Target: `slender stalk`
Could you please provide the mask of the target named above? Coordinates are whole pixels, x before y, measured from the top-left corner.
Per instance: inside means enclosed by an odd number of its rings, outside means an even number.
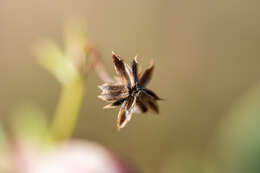
[[[92,66],[94,67],[97,74],[102,81],[106,83],[111,83],[115,81],[109,76],[109,75],[105,69],[101,58],[99,53],[95,46],[89,44],[87,48],[86,49],[87,53],[88,51],[89,56],[88,56],[90,60]]]
[[[74,131],[82,103],[85,89],[84,84],[84,79],[89,71],[76,74],[72,73],[71,66],[64,61],[62,55],[60,57],[56,56],[50,56],[55,58],[48,58],[43,60],[45,60],[43,64],[51,72],[59,79],[62,85],[62,89],[58,104],[54,115],[54,119],[51,125],[50,130],[50,140],[56,142],[54,141],[68,140],[72,135]],[[90,61],[90,66],[95,68],[96,72],[102,81],[107,82],[114,82],[109,76],[104,68],[103,63],[97,49],[93,46],[89,45],[85,50],[85,52]],[[64,75],[68,75],[68,79],[64,80]],[[90,71],[92,68],[89,68]],[[76,70],[80,70],[80,68]]]
[[[80,78],[76,79],[78,80],[73,81],[68,84],[62,86],[62,90],[60,98],[56,111],[54,120],[51,129],[51,138],[54,140],[65,140],[70,138],[75,128],[79,113],[82,104],[84,93],[84,80]]]

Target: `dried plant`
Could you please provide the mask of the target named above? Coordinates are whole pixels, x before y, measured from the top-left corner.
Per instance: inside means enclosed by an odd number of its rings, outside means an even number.
[[[146,113],[149,109],[153,110],[157,115],[159,113],[159,109],[157,101],[161,99],[151,90],[146,87],[151,79],[154,68],[153,61],[150,66],[141,76],[141,72],[138,72],[138,68],[137,57],[135,57],[132,63],[132,68],[126,63],[118,56],[113,52],[112,53],[113,60],[114,66],[116,71],[119,76],[115,80],[111,82],[105,83],[99,87],[102,91],[101,95],[98,97],[103,100],[111,103],[103,108],[113,108],[121,106],[118,116],[117,125],[118,130],[124,127],[131,119],[133,113],[137,112]]]

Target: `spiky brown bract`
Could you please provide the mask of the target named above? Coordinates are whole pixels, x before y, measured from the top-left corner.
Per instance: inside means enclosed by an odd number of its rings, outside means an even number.
[[[120,78],[110,83],[106,83],[98,87],[102,90],[101,95],[97,96],[101,99],[108,102],[112,102],[103,108],[114,108],[120,106],[120,110],[118,115],[117,126],[118,130],[124,127],[131,119],[133,112],[139,112],[146,113],[150,109],[156,113],[159,113],[159,109],[157,101],[161,100],[152,90],[145,88],[151,79],[154,68],[154,64],[152,62],[150,67],[143,72],[145,73],[138,72],[138,68],[137,57],[135,57],[132,63],[131,67],[127,64],[118,56],[112,51],[112,56],[115,69]]]

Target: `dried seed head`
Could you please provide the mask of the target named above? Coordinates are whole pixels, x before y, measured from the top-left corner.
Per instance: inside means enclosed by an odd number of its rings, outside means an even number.
[[[120,110],[118,116],[117,125],[118,129],[123,128],[131,119],[133,113],[137,111],[139,112],[146,113],[150,108],[154,112],[159,114],[159,109],[157,101],[162,99],[151,90],[146,88],[147,84],[150,82],[154,69],[154,64],[152,60],[150,67],[145,70],[143,74],[140,72],[137,60],[137,56],[136,55],[133,61],[131,67],[126,63],[117,55],[112,51],[112,56],[115,70],[118,76],[116,80],[112,82],[106,83],[98,87],[102,90],[102,92],[99,97],[101,99],[108,102],[112,102],[103,108],[114,108],[120,106]]]

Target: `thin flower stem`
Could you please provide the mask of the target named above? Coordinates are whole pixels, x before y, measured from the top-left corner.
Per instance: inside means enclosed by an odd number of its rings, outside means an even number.
[[[85,79],[87,73],[92,69],[90,67],[88,72],[87,70],[83,75],[79,73],[75,79],[66,83],[62,83],[62,89],[61,93],[54,117],[53,122],[51,126],[50,140],[54,141],[67,140],[71,137],[74,131],[83,99],[85,88],[84,81],[84,77]],[[96,72],[102,81],[110,83],[114,81],[109,77],[103,65],[101,58],[97,49],[93,46],[88,45],[88,46],[85,50],[90,61],[90,66],[94,68]]]
[[[98,51],[95,47],[89,44],[87,48],[86,49],[87,53],[88,51],[90,62],[91,60],[91,65],[94,67],[96,72],[99,77],[103,82],[110,83],[114,82],[113,78],[112,80],[111,78],[108,74],[104,67],[102,60]]]
[[[84,80],[80,78],[78,78],[78,79],[68,84],[63,86],[59,102],[56,111],[54,118],[55,116],[51,129],[51,138],[54,140],[64,140],[69,139],[72,135],[75,128],[79,113],[82,104],[84,93]]]

